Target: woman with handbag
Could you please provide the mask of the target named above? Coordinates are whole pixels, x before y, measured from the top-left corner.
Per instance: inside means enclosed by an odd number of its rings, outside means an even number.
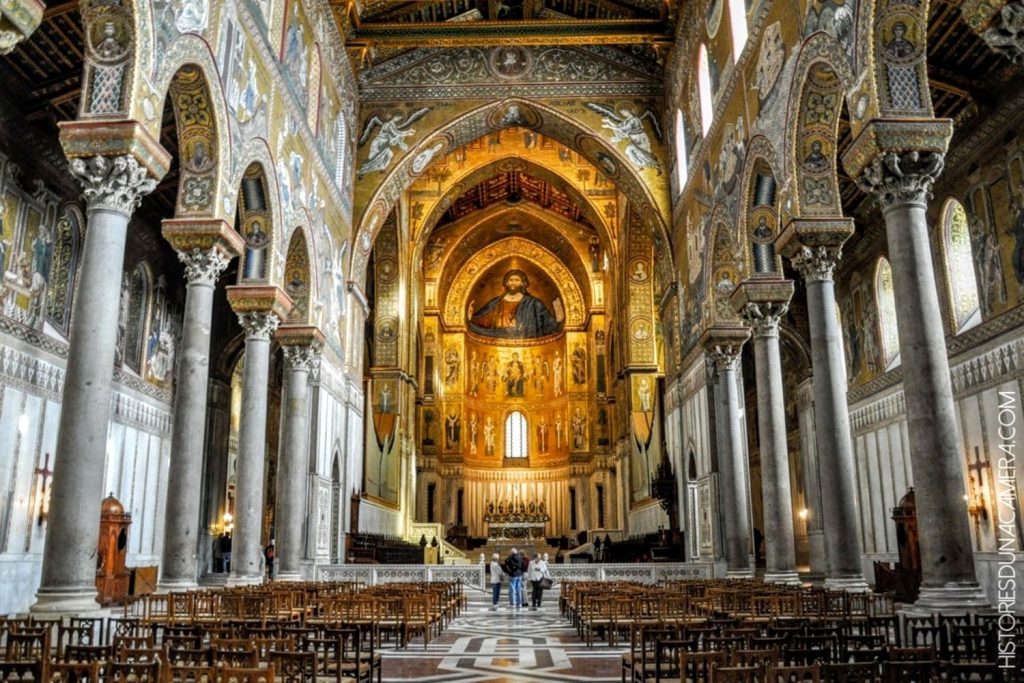
[[[548,563],[541,559],[540,555],[534,552],[534,559],[529,560],[529,566],[526,573],[530,584],[534,589],[530,596],[530,603],[529,608],[536,610],[541,606],[541,600],[544,596],[544,581],[548,576]]]
[[[490,580],[492,588],[492,606],[490,609],[493,611],[497,610],[500,596],[502,580],[505,574],[501,566],[499,553],[496,552],[492,554],[492,559],[489,566]]]

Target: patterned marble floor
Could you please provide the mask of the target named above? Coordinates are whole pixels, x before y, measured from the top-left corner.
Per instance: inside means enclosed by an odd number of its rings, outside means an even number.
[[[576,682],[610,683],[620,680],[620,665],[622,649],[596,643],[591,649],[579,639],[574,629],[558,613],[557,592],[549,591],[545,596],[545,605],[538,611],[510,610],[504,593],[498,611],[490,612],[490,597],[469,588],[469,608],[423,651],[422,639],[417,639],[405,650],[396,651],[385,645],[382,669],[384,682],[401,681],[487,683]]]

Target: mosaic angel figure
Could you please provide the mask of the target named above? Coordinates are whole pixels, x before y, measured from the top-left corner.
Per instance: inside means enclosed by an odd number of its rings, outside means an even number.
[[[371,143],[368,157],[358,171],[359,177],[374,171],[384,171],[390,164],[394,155],[393,146],[405,151],[409,149],[404,139],[415,134],[415,130],[408,127],[427,113],[430,108],[421,108],[404,117],[400,114],[393,115],[387,121],[383,121],[377,116],[373,116],[366,124],[358,144],[360,148],[367,142],[375,128],[379,126],[379,130]]]
[[[625,108],[620,109],[617,115],[610,107],[594,103],[587,103],[588,108],[603,115],[602,127],[612,131],[612,142],[627,141],[625,153],[630,162],[639,169],[652,168],[661,173],[660,165],[652,151],[650,139],[644,126],[644,119],[649,119],[659,143],[663,137],[655,114],[649,109],[639,116]]]

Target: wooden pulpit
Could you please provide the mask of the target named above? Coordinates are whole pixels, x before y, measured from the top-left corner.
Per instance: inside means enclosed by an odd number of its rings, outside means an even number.
[[[912,486],[893,510],[892,515],[896,528],[896,535],[899,558],[895,571],[895,598],[900,601],[913,602],[917,599],[922,576],[914,490]]]
[[[103,605],[119,604],[124,602],[129,590],[130,572],[126,566],[128,539],[128,529],[131,524],[131,515],[125,511],[123,506],[112,494],[102,501],[96,579],[98,602]]]

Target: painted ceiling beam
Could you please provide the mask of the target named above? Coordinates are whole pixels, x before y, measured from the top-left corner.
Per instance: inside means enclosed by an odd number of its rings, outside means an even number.
[[[548,45],[553,44],[590,45],[653,44],[672,44],[673,37],[665,23],[654,19],[572,20],[530,21],[483,21],[463,23],[440,22],[408,23],[364,23],[355,30],[348,42],[350,47],[365,47],[368,43],[380,47],[402,47],[406,48],[427,47],[481,47],[511,45]]]

